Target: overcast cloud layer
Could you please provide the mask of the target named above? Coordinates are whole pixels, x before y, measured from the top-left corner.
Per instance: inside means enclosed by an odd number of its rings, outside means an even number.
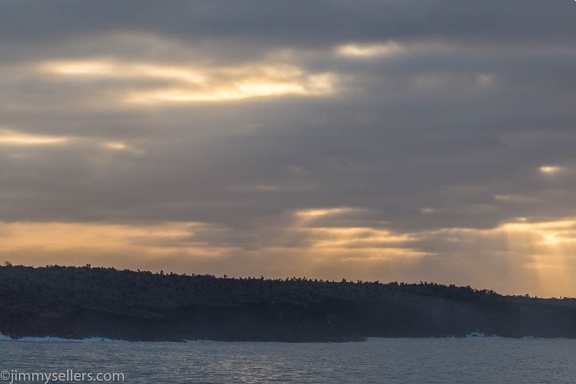
[[[576,3],[567,0],[459,1],[267,1],[0,1],[0,258],[23,264],[86,264],[218,275],[414,281],[453,283],[513,293],[576,296],[576,219]]]

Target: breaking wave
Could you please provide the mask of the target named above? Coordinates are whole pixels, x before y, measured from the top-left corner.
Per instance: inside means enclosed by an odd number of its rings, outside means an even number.
[[[26,337],[15,339],[0,333],[0,341],[7,341],[30,342],[79,342],[83,343],[96,342],[100,343],[103,342],[123,342],[122,340],[118,340],[103,338],[94,337],[90,338],[80,339],[71,339],[55,337]]]

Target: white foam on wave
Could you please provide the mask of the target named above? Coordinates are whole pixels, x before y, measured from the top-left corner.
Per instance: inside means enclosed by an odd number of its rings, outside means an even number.
[[[122,340],[118,340],[103,338],[94,337],[90,338],[80,339],[71,339],[55,337],[25,337],[17,339],[13,339],[0,333],[0,341],[7,341],[30,342],[71,342],[82,343],[99,342],[97,343],[106,342],[123,342]]]
[[[473,332],[465,336],[465,338],[475,339],[477,338],[488,339],[486,338],[495,339],[499,339],[503,338],[501,336],[493,335],[487,335],[483,333],[479,332]]]
[[[120,340],[116,340],[103,338],[94,338],[76,339],[72,339],[53,337],[25,337],[16,340],[18,341],[29,342],[78,342],[82,343],[93,342],[120,342]]]
[[[198,339],[183,339],[183,342],[188,343],[223,343],[220,341],[210,340]]]
[[[568,337],[548,337],[536,336],[528,335],[520,338],[520,339],[525,340],[574,340],[574,338]]]

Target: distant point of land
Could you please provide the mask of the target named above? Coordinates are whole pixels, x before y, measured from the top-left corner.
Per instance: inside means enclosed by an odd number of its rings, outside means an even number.
[[[460,337],[470,334],[496,335],[506,337],[561,337],[576,338],[576,299],[541,299],[522,296],[502,296],[492,291],[427,283],[418,284],[311,280],[303,278],[272,280],[261,278],[219,278],[209,275],[185,275],[144,272],[106,268],[50,266],[38,268],[7,264],[0,268],[0,333],[15,339],[25,337],[55,337],[80,339],[92,337],[136,341],[178,341],[194,339],[231,341],[280,341],[297,342],[320,341],[357,341],[369,337]]]

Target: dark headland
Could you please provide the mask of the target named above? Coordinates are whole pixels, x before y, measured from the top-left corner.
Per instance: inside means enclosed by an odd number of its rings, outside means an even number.
[[[25,337],[56,337],[80,339],[94,337],[136,341],[181,341],[185,339],[240,341],[346,341],[361,340],[365,337],[460,337],[474,332],[505,337],[559,337],[576,338],[576,299],[541,299],[524,296],[502,296],[492,291],[427,283],[416,284],[367,282],[336,282],[295,278],[283,280],[219,278],[208,275],[184,275],[117,270],[112,268],[70,267],[51,266],[40,268],[7,265],[0,268],[0,333],[15,339]]]

